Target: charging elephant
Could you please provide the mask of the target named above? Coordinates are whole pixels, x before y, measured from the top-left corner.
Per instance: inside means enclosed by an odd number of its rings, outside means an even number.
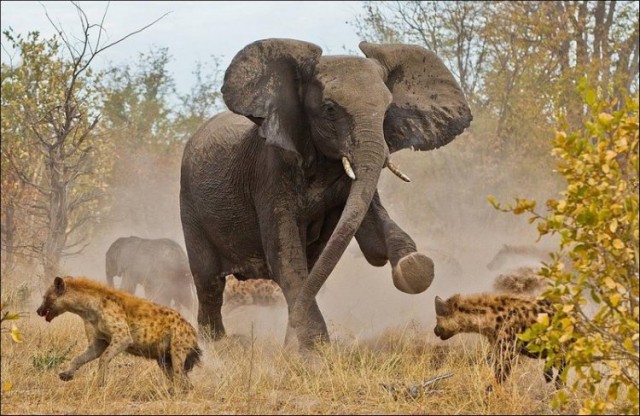
[[[115,288],[114,275],[122,278],[120,288],[134,295],[138,284],[143,286],[146,297],[161,304],[178,309],[181,306],[191,314],[196,310],[193,280],[190,271],[187,256],[179,244],[170,239],[146,239],[135,236],[117,238],[111,245],[105,255],[107,284]]]
[[[434,276],[434,264],[428,256],[417,252],[415,242],[386,213],[376,189],[381,170],[386,167],[405,180],[410,180],[391,163],[390,154],[401,149],[428,150],[447,144],[467,128],[473,118],[458,83],[436,55],[420,46],[398,44],[380,45],[363,42],[359,46],[365,56],[323,56],[320,46],[292,39],[265,39],[250,44],[235,55],[226,71],[221,92],[229,110],[212,117],[189,139],[184,150],[181,172],[180,208],[185,242],[199,301],[198,323],[215,338],[225,335],[221,312],[226,274],[246,279],[268,276],[279,284],[288,303],[289,319],[286,341],[294,329],[302,351],[309,351],[317,340],[328,341],[327,327],[314,298],[354,236],[368,262],[376,267],[391,262],[393,282],[398,289],[408,293],[420,293],[428,288]]]

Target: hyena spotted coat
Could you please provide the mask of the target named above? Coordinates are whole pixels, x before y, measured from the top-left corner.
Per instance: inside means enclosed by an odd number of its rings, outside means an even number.
[[[45,293],[42,304],[37,311],[38,315],[44,317],[48,323],[62,313],[71,312],[81,317],[84,321],[88,344],[87,350],[74,359],[67,370],[60,373],[59,377],[65,381],[71,380],[78,369],[86,363],[99,358],[97,377],[100,385],[104,384],[107,366],[113,357],[122,352],[127,352],[134,355],[156,360],[167,377],[182,389],[192,387],[186,375],[194,366],[200,362],[201,352],[197,342],[197,333],[193,326],[176,311],[86,278],[75,278],[67,276],[63,278],[57,277]]]
[[[512,363],[516,355],[520,354],[533,358],[545,358],[545,354],[541,356],[529,352],[526,348],[528,344],[519,340],[516,336],[535,323],[539,314],[546,313],[551,319],[554,309],[549,301],[523,295],[505,294],[486,294],[462,296],[458,294],[444,301],[436,295],[435,303],[437,322],[434,333],[444,341],[459,333],[478,333],[487,337],[493,348],[493,365],[496,379],[498,383],[504,382],[510,373]],[[555,382],[558,389],[562,384],[560,375],[564,367],[564,361],[559,366]],[[553,380],[553,367],[544,371],[545,380],[549,382]]]
[[[252,279],[241,281],[231,275],[226,276],[226,283],[224,291],[224,305],[229,311],[241,306],[253,305],[262,306],[274,306],[287,305],[281,290],[277,283],[268,279]]]

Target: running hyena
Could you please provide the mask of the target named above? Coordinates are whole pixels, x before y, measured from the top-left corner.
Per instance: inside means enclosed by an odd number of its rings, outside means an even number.
[[[517,335],[523,332],[535,322],[539,314],[546,313],[550,318],[553,313],[553,307],[549,301],[521,295],[505,294],[482,294],[465,296],[455,295],[445,301],[436,295],[435,302],[437,321],[434,333],[444,341],[459,333],[478,333],[487,337],[493,348],[493,365],[496,379],[498,383],[504,382],[511,370],[511,366],[515,356],[519,353],[532,358],[546,358],[526,351],[527,344],[517,339]],[[563,361],[558,369],[558,374],[555,381],[558,389],[562,384],[560,375],[564,367]],[[549,382],[553,380],[553,368],[544,370],[545,381]]]
[[[64,381],[71,380],[78,368],[90,361],[100,357],[97,376],[100,386],[104,384],[107,366],[110,360],[119,353],[124,352],[156,360],[167,377],[182,388],[192,387],[186,375],[200,361],[201,351],[197,343],[197,333],[193,326],[174,310],[110,287],[90,279],[68,277],[57,277],[45,293],[42,305],[38,308],[37,313],[49,322],[62,313],[69,312],[79,315],[84,321],[85,329],[89,344],[87,350],[73,360],[67,370],[58,375]]]

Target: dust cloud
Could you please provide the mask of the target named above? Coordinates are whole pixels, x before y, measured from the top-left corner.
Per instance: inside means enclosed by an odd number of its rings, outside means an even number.
[[[105,255],[110,245],[120,237],[136,236],[149,239],[168,238],[178,242],[184,250],[184,240],[180,218],[179,194],[180,165],[182,154],[182,147],[172,155],[157,155],[143,148],[121,157],[116,164],[115,175],[115,182],[120,184],[106,190],[113,207],[105,216],[94,238],[80,255],[68,258],[62,264],[62,269],[74,275],[84,275],[106,283],[105,266]],[[145,291],[139,285],[136,294],[143,297]],[[120,279],[116,276],[115,283],[120,285]]]
[[[488,194],[498,195],[510,202],[516,196],[536,197],[543,200],[554,195],[554,191],[536,189],[536,181],[514,177],[514,184],[497,181],[492,185],[475,173],[476,166],[456,155],[464,149],[465,139],[461,137],[449,145],[430,152],[401,151],[393,155],[394,161],[413,181],[405,184],[386,170],[382,173],[378,187],[383,203],[390,215],[415,241],[419,251],[434,259],[436,276],[430,288],[424,293],[412,295],[400,292],[393,286],[390,264],[377,268],[367,264],[354,239],[318,296],[318,303],[327,323],[332,338],[360,339],[373,337],[390,328],[416,324],[430,331],[435,321],[433,304],[436,295],[445,298],[456,293],[475,293],[491,290],[496,273],[488,270],[485,266],[504,244],[534,245],[537,237],[535,227],[526,223],[526,218],[498,211],[485,200]],[[122,184],[109,190],[114,205],[108,220],[101,225],[101,230],[82,255],[70,258],[62,266],[72,275],[86,275],[101,281],[105,280],[105,254],[110,244],[119,237],[134,235],[146,238],[171,238],[184,247],[179,211],[180,150],[167,162],[160,162],[150,153],[140,152],[131,155],[117,166]],[[223,309],[223,319],[228,335],[284,338],[287,325],[287,312],[284,306],[272,307],[248,306],[228,312]],[[496,166],[496,177],[512,177],[505,166]],[[139,285],[137,295],[143,295],[143,290]]]

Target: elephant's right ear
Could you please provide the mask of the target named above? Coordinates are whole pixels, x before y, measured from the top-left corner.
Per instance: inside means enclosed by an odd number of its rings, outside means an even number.
[[[301,88],[303,80],[312,73],[322,52],[321,48],[311,43],[289,39],[266,39],[251,43],[237,53],[225,73],[223,85],[221,89],[225,103],[230,110],[247,117],[260,126],[259,132],[261,136],[266,138],[268,144],[273,144],[289,150],[296,151],[293,141],[296,127],[302,117]]]
[[[393,101],[387,111],[384,123],[384,135],[391,153],[406,148],[411,148],[415,150],[431,150],[447,144],[468,127],[473,118],[463,93],[455,79],[439,58],[432,52],[418,45],[388,44],[376,44],[361,42],[359,46],[365,56],[377,60],[387,72],[386,84],[393,96]]]

